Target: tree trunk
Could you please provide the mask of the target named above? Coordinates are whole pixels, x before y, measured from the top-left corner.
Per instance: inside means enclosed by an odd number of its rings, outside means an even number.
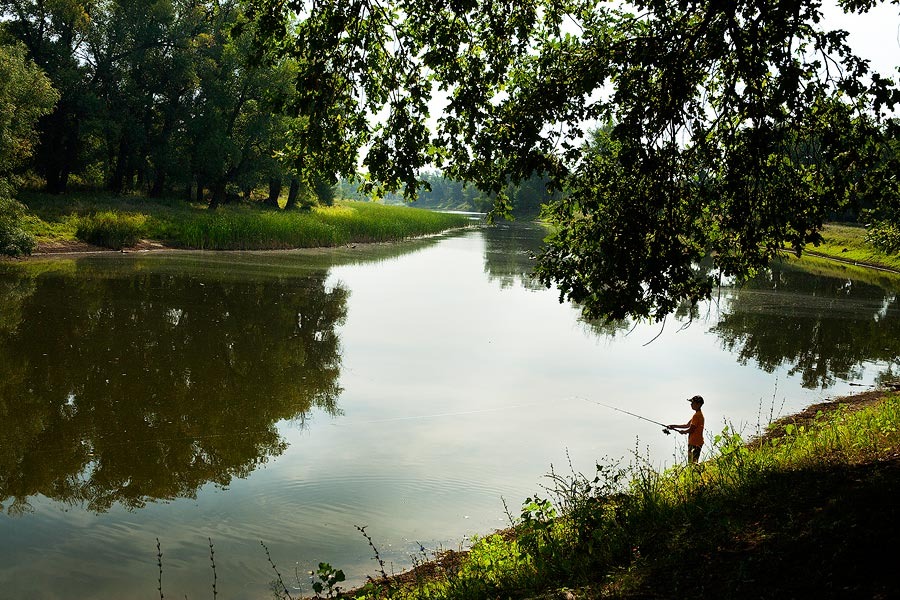
[[[169,167],[172,166],[169,160],[169,155],[172,135],[177,121],[177,111],[184,93],[184,88],[168,102],[164,115],[164,120],[161,132],[154,146],[155,162],[156,169],[153,187],[150,193],[150,197],[160,197],[164,194]],[[187,195],[190,199],[190,184],[189,182]]]
[[[282,181],[280,177],[273,177],[269,179],[269,194],[264,204],[273,208],[279,208],[278,199],[279,199],[282,187]]]
[[[165,168],[157,167],[152,187],[149,193],[150,197],[158,198],[162,196],[164,192],[167,174]],[[190,192],[188,192],[188,196],[190,196]]]
[[[69,111],[67,103],[60,101],[55,111],[42,120],[41,128],[40,145],[37,153],[36,160],[45,179],[47,192],[53,194],[61,194],[66,191],[68,180],[73,162],[77,158],[78,150],[79,122],[78,117],[74,112]]]
[[[212,196],[209,205],[209,210],[214,210],[226,202],[226,185],[224,179],[221,179],[212,186]]]
[[[119,143],[119,150],[115,167],[108,183],[108,189],[115,194],[120,195],[125,189],[125,181],[128,174],[128,163],[129,145],[127,139],[124,134]]]
[[[291,179],[287,201],[285,208],[285,210],[289,210],[296,207],[300,189],[300,182],[296,177],[292,177]]]

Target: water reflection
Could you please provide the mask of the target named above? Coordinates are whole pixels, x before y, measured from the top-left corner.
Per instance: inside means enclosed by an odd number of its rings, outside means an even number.
[[[882,378],[892,379],[900,351],[900,309],[897,292],[900,284],[896,278],[848,271],[845,267],[806,261],[775,263],[770,270],[737,289],[725,299],[720,318],[712,329],[742,364],[752,361],[769,373],[783,365],[789,365],[791,374],[799,374],[805,388],[829,387],[838,379],[855,379],[865,362],[883,362],[889,365]]]
[[[484,230],[483,235],[485,244],[484,257],[484,271],[490,281],[497,283],[501,289],[506,289],[517,285],[532,291],[544,290],[545,286],[533,275],[535,256],[539,254],[548,231],[542,226],[535,223],[513,221],[493,226]],[[579,322],[588,330],[599,337],[609,338],[626,333],[632,329],[634,324],[628,320],[589,320],[579,317]],[[692,310],[688,307],[680,310],[677,317],[681,317],[684,310]]]
[[[739,286],[722,289],[716,299],[705,307],[682,304],[661,327],[695,326],[698,322],[720,337],[724,346],[742,364],[753,362],[769,374],[786,365],[790,375],[798,375],[807,389],[828,388],[840,379],[851,380],[858,377],[864,363],[883,362],[889,365],[878,377],[882,380],[896,380],[900,353],[900,278],[816,259],[788,260],[773,263],[770,270]],[[540,249],[545,232],[539,225],[520,223],[504,224],[485,231],[485,273],[503,289],[517,284],[532,290],[543,288],[531,275],[534,264],[532,258]],[[628,334],[636,325],[628,320],[606,321],[582,321],[595,336],[610,338]]]
[[[534,257],[540,249],[547,232],[543,227],[537,224],[524,222],[499,223],[485,229],[483,235],[485,245],[484,254],[484,271],[490,280],[499,284],[502,290],[519,284],[527,289],[536,290],[545,288],[532,275],[534,264]]]
[[[133,509],[153,500],[193,497],[207,481],[226,487],[234,477],[243,477],[286,448],[274,425],[282,419],[302,419],[313,406],[335,413],[341,355],[336,327],[345,318],[348,292],[342,287],[325,287],[325,270],[284,278],[227,278],[228,268],[198,273],[144,270],[140,260],[111,270],[99,262],[55,262],[48,273],[35,266],[23,277],[0,272],[0,476],[0,502],[11,515],[29,510],[28,498],[40,494],[66,504],[78,504],[100,513],[117,503]]]
[[[153,501],[192,497],[209,481],[224,487],[286,450],[275,423],[289,418],[302,422],[314,406],[336,415],[342,352],[337,331],[347,314],[348,291],[341,285],[326,285],[329,264],[360,260],[359,253],[345,249],[298,261],[286,255],[241,258],[220,254],[202,259],[62,261],[28,264],[23,270],[0,269],[0,508],[13,515],[27,511],[31,497],[39,495],[101,513],[118,504],[132,509]],[[740,364],[753,363],[770,373],[786,366],[808,388],[828,387],[839,379],[854,379],[866,363],[888,364],[881,378],[893,378],[900,349],[899,280],[806,262],[775,264],[771,271],[737,288],[727,289],[707,308],[682,308],[670,321],[710,329]],[[544,232],[538,225],[514,224],[484,230],[484,272],[502,288],[543,289],[530,275]],[[376,262],[435,243],[429,240],[399,247],[375,246],[366,251],[366,260]],[[626,335],[632,322],[585,323],[597,338]]]

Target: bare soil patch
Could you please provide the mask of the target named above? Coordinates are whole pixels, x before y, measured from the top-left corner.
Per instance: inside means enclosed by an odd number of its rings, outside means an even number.
[[[111,253],[146,252],[153,251],[166,250],[170,248],[158,241],[143,239],[133,246],[125,248],[121,250],[115,250],[90,244],[77,240],[61,240],[39,243],[32,256],[53,255],[78,254]]]

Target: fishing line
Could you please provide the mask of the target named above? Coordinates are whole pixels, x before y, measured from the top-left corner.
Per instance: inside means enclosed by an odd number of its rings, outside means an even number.
[[[637,414],[614,406],[590,399],[581,397],[576,397],[576,398],[614,410],[663,427],[663,433],[670,436],[671,430],[667,425],[662,423]]]

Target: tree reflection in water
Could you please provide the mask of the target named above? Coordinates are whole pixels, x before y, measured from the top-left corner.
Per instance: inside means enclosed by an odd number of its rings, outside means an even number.
[[[896,380],[900,353],[900,278],[814,259],[774,262],[770,271],[731,289],[723,289],[720,297],[704,308],[682,304],[670,318],[670,324],[710,323],[711,330],[723,340],[723,346],[743,364],[753,361],[768,373],[787,365],[790,375],[799,375],[803,386],[810,389],[830,387],[837,379],[851,380],[858,377],[864,363],[880,362],[888,365],[878,380]],[[518,283],[527,289],[543,288],[530,274],[534,264],[530,257],[539,251],[545,232],[539,225],[525,223],[504,224],[498,229],[485,230],[485,272],[504,289]],[[632,320],[583,322],[597,336],[612,337],[626,334],[636,326]]]
[[[883,380],[892,378],[900,355],[900,306],[898,302],[899,279],[871,273],[851,272],[841,266],[804,261],[802,267],[790,262],[774,264],[770,271],[737,288],[725,300],[719,320],[712,328],[729,351],[736,354],[742,365],[752,360],[769,373],[783,365],[788,365],[790,374],[799,374],[804,387],[813,389],[832,385],[836,379],[855,379],[864,363],[883,362],[889,366],[880,376]]]
[[[286,449],[275,424],[284,419],[302,419],[314,407],[336,414],[341,353],[336,328],[346,316],[347,291],[341,287],[327,288],[325,270],[293,277],[227,278],[227,268],[218,273],[169,273],[143,268],[138,260],[127,272],[114,274],[86,263],[61,262],[49,273],[34,272],[24,277],[0,271],[0,480],[0,501],[11,515],[29,510],[28,497],[40,494],[60,502],[103,513],[117,503],[132,509],[153,501],[195,496],[200,487],[209,482],[225,487],[234,477],[241,478]]]

